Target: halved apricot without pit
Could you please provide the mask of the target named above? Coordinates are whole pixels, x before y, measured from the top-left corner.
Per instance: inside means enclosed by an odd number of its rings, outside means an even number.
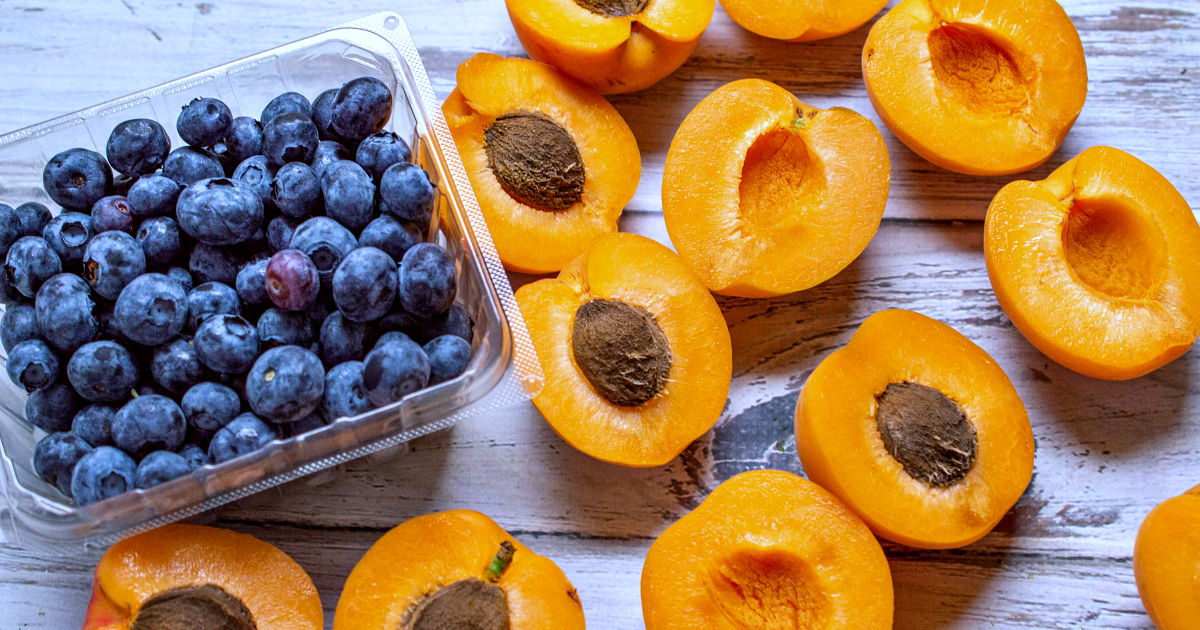
[[[720,294],[753,298],[775,296],[808,289],[836,275],[863,251],[879,227],[887,200],[890,180],[890,163],[882,135],[870,120],[844,107],[821,110],[805,104],[779,86],[756,78],[726,84],[701,101],[685,119],[672,142],[665,164],[662,193],[665,224],[676,249],[709,289]]]
[[[169,525],[119,541],[104,554],[95,570],[93,591],[83,626],[84,630],[176,630],[184,628],[207,630],[323,630],[323,608],[310,576],[295,562],[276,547],[251,536],[215,528],[187,525]]]
[[[333,624],[334,630],[583,630],[585,626],[583,610],[577,592],[560,569],[550,560],[532,552],[483,514],[463,509],[416,517],[390,530],[369,549],[349,575],[338,603]]]
[[[546,279],[521,287],[515,294],[546,376],[545,386],[533,402],[551,426],[567,443],[600,460],[629,466],[644,467],[664,465],[715,424],[725,404],[732,373],[732,348],[727,326],[717,302],[676,254],[650,239],[633,234],[619,233],[605,236],[554,279]]]
[[[843,500],[878,536],[910,546],[935,549],[954,548],[969,544],[989,533],[1019,498],[1031,481],[1034,461],[1034,438],[1028,416],[1017,392],[999,365],[983,350],[946,324],[910,311],[887,310],[868,317],[847,345],[822,361],[803,386],[796,410],[796,436],[799,454],[808,477]]]
[[[835,497],[812,482],[783,471],[763,470],[742,473],[721,484],[700,506],[667,529],[651,546],[642,571],[641,594],[646,630],[744,629],[769,630],[884,630],[892,628],[894,599],[890,570],[882,548],[863,522]]]
[[[481,53],[465,61],[457,70],[458,86],[442,105],[444,113],[502,262],[509,270],[531,273],[554,273],[587,250],[600,235],[617,231],[617,220],[638,187],[642,162],[634,135],[619,114],[600,94],[542,63]]]
[[[603,94],[625,93],[643,89],[659,81],[679,68],[693,52],[714,14],[715,0],[506,0],[508,12],[519,39],[528,54],[534,59],[552,65]]]
[[[865,45],[862,60],[868,95],[880,117],[899,139],[928,161],[954,172],[979,175],[1001,175],[1027,171],[1048,159],[1065,138],[1085,104],[1088,78],[1082,43],[1072,20],[1055,0],[904,0],[873,25]]]
[[[1115,148],[1097,147],[1083,152],[1040,182],[1018,181],[1005,186],[990,204],[985,225],[985,255],[991,283],[1000,304],[1015,326],[1033,345],[1055,361],[1081,374],[1107,380],[1129,379],[1151,372],[1185,353],[1200,335],[1200,227],[1186,200],[1161,174],[1136,158]]]
[[[888,0],[721,0],[722,5],[733,20],[745,29],[764,37],[793,41],[812,41],[834,37],[854,30],[866,23],[887,5]]]
[[[1167,500],[1152,510],[1143,522],[1138,532],[1133,555],[1134,574],[1139,594],[1149,616],[1159,630],[1188,630],[1195,628],[1200,615],[1200,551],[1200,486],[1196,486],[1183,495]]]

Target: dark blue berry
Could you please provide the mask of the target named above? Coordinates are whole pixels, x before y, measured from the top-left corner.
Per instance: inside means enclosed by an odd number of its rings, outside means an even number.
[[[422,223],[427,223],[433,211],[436,194],[427,173],[417,165],[410,163],[397,163],[388,168],[384,173],[380,182],[380,197],[387,211],[402,219]]]
[[[318,178],[322,176],[330,164],[341,160],[353,160],[353,156],[347,148],[339,142],[330,140],[322,140],[318,145],[311,162],[311,167]]]
[[[338,89],[330,89],[321,93],[312,103],[312,120],[317,127],[322,141],[334,141],[342,139],[331,127],[332,107],[337,95]]]
[[[301,222],[301,220],[286,216],[280,216],[272,219],[268,224],[266,234],[269,246],[274,253],[290,247],[290,242],[296,228]]]
[[[296,437],[324,427],[326,423],[320,410],[318,410],[295,422],[280,427],[284,435],[288,437]]]
[[[256,328],[243,318],[233,315],[220,314],[210,316],[199,325],[194,340],[201,362],[216,372],[239,374],[248,371],[259,353],[259,341]]]
[[[71,480],[71,494],[77,504],[85,506],[117,496],[135,488],[136,464],[131,457],[117,448],[102,445],[83,456],[76,465]]]
[[[388,343],[403,341],[412,341],[411,337],[405,333],[400,331],[390,331],[381,335],[376,341],[372,349],[376,349]]]
[[[188,314],[187,294],[179,284],[163,274],[151,273],[138,277],[122,291],[116,303],[114,314],[118,326],[127,339],[146,346],[152,346],[164,343],[181,332],[187,322]]]
[[[131,211],[131,207],[126,197],[114,195],[102,198],[95,203],[91,210],[92,228],[95,233],[101,233],[107,231],[120,231],[133,234],[134,216]]]
[[[5,271],[11,284],[24,296],[32,298],[45,281],[63,271],[62,262],[58,255],[45,239],[35,236],[25,236],[17,240],[8,251],[5,260]]]
[[[418,228],[411,223],[400,221],[390,215],[382,215],[370,222],[362,231],[358,239],[360,247],[374,247],[386,252],[397,264],[401,262],[405,253],[413,246],[423,241],[423,236]]]
[[[195,428],[210,431],[215,431],[228,424],[241,412],[241,401],[237,393],[228,386],[213,382],[204,382],[196,385],[189,389],[182,398],[181,407],[189,423]]]
[[[371,221],[374,211],[375,187],[369,174],[357,163],[346,160],[333,163],[326,168],[321,177],[321,189],[325,204],[327,216],[337,221],[353,232],[358,232]]]
[[[287,113],[279,116],[268,122],[263,122],[263,154],[271,165],[277,168],[289,162],[310,162],[314,156],[319,140],[319,132],[309,117],[295,113]]]
[[[303,311],[317,299],[321,286],[319,273],[313,261],[304,253],[295,249],[286,249],[275,253],[268,262],[265,274],[265,287],[267,295],[275,305],[286,310]]]
[[[132,186],[127,195],[131,211],[135,217],[142,218],[157,216],[166,216],[174,213],[176,202],[182,189],[179,183],[172,179],[160,174],[152,174],[141,177]]]
[[[182,139],[189,144],[198,147],[209,147],[218,143],[228,134],[232,125],[233,117],[229,107],[220,100],[209,98],[197,98],[182,108],[176,124],[176,129]]]
[[[353,417],[370,411],[373,407],[367,396],[363,381],[363,363],[358,361],[347,361],[332,368],[326,376],[323,406],[329,418],[334,419],[345,417]]]
[[[181,267],[169,267],[164,273],[171,279],[178,283],[186,292],[190,292],[194,286],[194,282],[190,273],[185,269]]]
[[[236,285],[236,276],[241,263],[233,251],[205,243],[197,243],[193,248],[189,256],[188,268],[196,283],[217,282],[231,286]]]
[[[86,214],[74,212],[64,212],[50,221],[43,230],[42,235],[54,251],[58,254],[63,265],[68,268],[75,267],[81,264],[86,246],[94,234],[91,225],[91,217]]]
[[[321,360],[309,350],[296,346],[281,346],[266,351],[257,360],[247,376],[246,385],[247,400],[256,414],[264,419],[280,424],[287,424],[301,419],[313,412],[321,402],[324,393],[325,373]]]
[[[455,262],[443,248],[434,243],[421,243],[408,250],[403,259],[399,271],[399,296],[402,308],[419,317],[428,318],[446,312],[454,302],[457,286]]]
[[[188,308],[187,325],[188,330],[195,331],[204,320],[213,315],[219,314],[240,315],[240,302],[236,291],[228,285],[216,282],[207,282],[196,287],[186,295]]]
[[[84,401],[79,397],[72,386],[63,379],[44,389],[31,392],[26,402],[25,411],[26,419],[35,426],[47,432],[69,431],[73,418],[84,405]]]
[[[261,258],[244,265],[239,272],[236,281],[236,288],[237,294],[244,303],[251,304],[264,304],[268,299],[266,288],[266,270],[269,258]]]
[[[180,447],[185,440],[187,428],[186,420],[180,407],[170,398],[160,395],[142,395],[126,403],[117,413],[113,421],[112,432],[115,445],[132,456],[139,459],[155,451],[162,450],[172,451]]]
[[[153,173],[161,167],[170,151],[171,143],[166,131],[157,121],[142,118],[125,121],[117,125],[109,136],[106,146],[106,153],[109,164],[119,173],[133,176]]]
[[[344,316],[353,321],[367,322],[381,318],[389,312],[396,295],[397,278],[395,261],[386,253],[373,247],[361,247],[349,253],[338,267],[332,279],[332,293],[335,303]]]
[[[44,283],[38,293],[35,305],[38,327],[43,337],[53,346],[65,353],[70,353],[96,338],[100,331],[100,324],[93,313],[94,305],[87,282],[72,274],[61,274],[51,278]]]
[[[252,413],[247,412],[239,416],[215,434],[209,446],[209,458],[215,465],[264,448],[279,437],[277,430]]]
[[[206,150],[193,147],[185,146],[174,150],[168,156],[162,169],[162,175],[184,186],[188,186],[205,179],[225,177],[225,168],[213,154]]]
[[[369,136],[360,143],[357,149],[355,160],[360,165],[378,182],[386,170],[395,163],[408,162],[411,158],[411,151],[407,143],[392,131],[380,131]]]
[[[312,115],[312,105],[305,96],[295,92],[286,92],[271,100],[262,112],[260,119],[264,124],[273,120],[279,116],[292,113],[299,114],[310,119]]]
[[[33,462],[35,472],[41,478],[55,487],[61,492],[69,496],[71,492],[71,481],[75,466],[84,456],[93,451],[93,446],[77,436],[67,432],[56,432],[40,440],[34,449]]]
[[[176,452],[186,461],[189,468],[189,472],[209,463],[208,455],[205,449],[197,443],[186,443]]]
[[[259,197],[264,209],[268,210],[273,208],[272,192],[276,168],[267,163],[266,157],[259,155],[249,157],[239,164],[233,174],[233,179],[249,186]]]
[[[200,180],[182,192],[177,205],[178,223],[185,233],[199,241],[213,245],[232,245],[249,239],[260,229],[264,213],[261,197],[252,187],[242,182],[225,178]]]
[[[148,266],[154,267],[168,265],[177,261],[182,256],[182,236],[178,224],[169,217],[153,217],[141,222],[135,237],[144,252]]]
[[[29,392],[47,388],[59,379],[60,371],[59,359],[51,347],[39,338],[18,343],[9,354],[6,366],[9,377],[13,384],[23,388]]]
[[[416,325],[411,330],[411,336],[420,343],[426,343],[442,335],[452,335],[460,337],[470,344],[473,340],[473,323],[465,308],[460,303],[454,303],[447,312],[425,319],[415,318]]]
[[[426,355],[419,345],[411,341],[396,341],[382,346],[371,351],[364,360],[363,383],[371,403],[377,407],[385,406],[400,400],[405,396],[424,388],[428,384],[430,376],[430,364]]]
[[[112,424],[117,410],[107,405],[94,404],[83,408],[74,417],[71,424],[71,432],[94,447],[112,445]]]
[[[262,150],[262,125],[252,117],[234,117],[230,129],[223,142],[231,159],[238,165],[250,157],[261,154]]]
[[[119,402],[128,398],[138,382],[139,371],[133,357],[123,346],[111,341],[97,341],[86,344],[73,354],[67,366],[67,377],[79,395],[92,402]]]
[[[129,192],[134,184],[140,179],[140,176],[134,175],[129,175],[119,174],[114,177],[113,185],[110,191],[112,195],[127,197]]]
[[[287,345],[291,345],[307,348],[311,346],[314,340],[313,327],[306,312],[291,311],[275,308],[265,310],[259,318],[256,326],[262,348],[267,349]]]
[[[350,81],[341,87],[334,98],[331,113],[331,125],[334,131],[342,137],[357,140],[365,138],[371,134],[383,129],[390,118],[393,106],[393,96],[387,85],[378,79],[371,77],[361,77]]]
[[[21,227],[21,236],[41,236],[45,227],[53,218],[51,211],[43,204],[36,202],[28,202],[17,206],[14,210],[19,219]]]
[[[138,464],[135,476],[135,486],[140,489],[148,489],[186,475],[191,472],[193,468],[183,456],[171,451],[156,451],[149,454]]]
[[[36,311],[32,302],[14,304],[7,307],[2,318],[0,318],[0,342],[6,352],[11,352],[15,346],[25,341],[42,338],[37,325]]]
[[[471,357],[471,349],[469,343],[457,336],[451,335],[443,335],[427,343],[423,348],[429,360],[430,366],[430,375],[429,384],[433,385],[453,379],[462,374],[466,369]]]
[[[290,243],[290,248],[298,250],[309,256],[320,275],[322,283],[328,285],[336,268],[346,256],[358,246],[357,240],[351,231],[336,221],[327,217],[315,217],[305,221],[296,228]]]
[[[271,197],[281,212],[292,217],[306,217],[320,209],[322,198],[321,181],[311,167],[301,162],[291,162],[280,168],[273,181]]]
[[[322,360],[327,366],[332,366],[348,361],[359,360],[363,357],[366,333],[366,328],[363,324],[349,320],[341,312],[334,312],[325,319],[320,328],[319,345],[319,353]]]
[[[115,300],[129,283],[146,271],[146,258],[139,244],[131,235],[116,230],[98,234],[89,241],[85,248],[83,259],[83,277],[95,292],[106,299]]]
[[[108,163],[99,153],[81,148],[73,148],[53,156],[46,165],[43,172],[43,187],[52,200],[68,210],[88,211],[96,201],[107,195],[113,183],[113,175]]]
[[[26,299],[11,283],[6,273],[0,267],[0,304],[9,305],[18,303]]]
[[[13,207],[0,203],[0,256],[5,255],[13,244],[19,239],[24,236],[24,227],[19,216]]]
[[[152,376],[159,385],[172,394],[182,395],[193,386],[211,377],[208,371],[200,361],[191,339],[186,337],[177,337],[176,339],[155,348],[150,365]]]

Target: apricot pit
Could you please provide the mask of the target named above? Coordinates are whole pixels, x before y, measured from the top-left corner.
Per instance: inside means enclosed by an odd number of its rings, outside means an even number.
[[[157,594],[143,603],[131,626],[131,630],[175,630],[194,629],[217,630],[254,630],[256,627],[251,613],[244,603],[217,586],[207,584],[200,586],[192,586],[173,589]]]
[[[562,127],[542,114],[526,112],[515,112],[501,116],[484,131],[489,165],[505,192],[518,201],[532,207],[547,210],[564,210],[581,199],[585,182],[585,173],[577,145]]]
[[[973,466],[977,451],[977,438],[975,429],[958,405],[937,389],[917,383],[890,383],[878,399],[876,420],[882,441],[889,454],[901,464],[907,474],[934,487],[952,486],[962,480]]]

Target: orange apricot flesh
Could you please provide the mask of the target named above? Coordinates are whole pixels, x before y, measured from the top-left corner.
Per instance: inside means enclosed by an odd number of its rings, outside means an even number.
[[[1200,486],[1196,486],[1184,494],[1170,499],[1155,507],[1144,520],[1138,532],[1133,555],[1134,575],[1139,594],[1147,612],[1158,630],[1184,630],[1195,627],[1196,621],[1200,616]]]
[[[1083,108],[1087,93],[1087,72],[1082,43],[1072,20],[1055,0],[904,0],[873,25],[864,48],[862,63],[868,94],[878,114],[893,133],[914,151],[936,165],[960,173],[980,175],[1005,175],[1029,170],[1047,160],[1063,141]]]
[[[775,296],[811,288],[839,273],[863,251],[878,229],[887,201],[890,179],[890,162],[882,136],[870,120],[846,108],[818,109],[805,104],[779,86],[756,78],[726,84],[700,102],[686,118],[673,140],[665,163],[662,193],[665,224],[676,249],[711,291],[726,295],[757,298]]]
[[[801,42],[831,38],[853,31],[867,22],[887,5],[887,0],[721,0],[722,5],[733,20],[745,29],[767,38]]]
[[[1020,332],[1048,357],[1076,372],[1099,379],[1122,380],[1144,375],[1179,357],[1191,347],[1200,333],[1200,227],[1186,200],[1163,176],[1142,161],[1116,148],[1096,147],[1083,152],[1040,182],[1018,181],[1005,186],[990,203],[985,228],[985,253],[989,276],[999,304]]]

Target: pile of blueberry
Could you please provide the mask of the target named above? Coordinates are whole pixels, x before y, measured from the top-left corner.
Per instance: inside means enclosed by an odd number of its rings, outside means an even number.
[[[356,416],[463,373],[470,358],[473,326],[466,310],[456,302],[456,262],[440,245],[423,242],[437,198],[427,173],[412,163],[410,146],[385,128],[394,98],[384,82],[364,76],[321,94],[312,102],[294,92],[272,99],[259,118],[234,117],[228,105],[212,98],[198,98],[182,108],[176,131],[188,145],[174,150],[164,127],[149,118],[123,121],[111,132],[104,155],[78,147],[55,155],[43,169],[44,190],[64,210],[55,217],[43,204],[0,205],[0,302],[7,305],[0,327],[9,378],[29,392],[26,419],[51,434],[36,445],[33,464],[38,474],[82,505],[177,478],[203,465],[220,463],[344,417]]]

